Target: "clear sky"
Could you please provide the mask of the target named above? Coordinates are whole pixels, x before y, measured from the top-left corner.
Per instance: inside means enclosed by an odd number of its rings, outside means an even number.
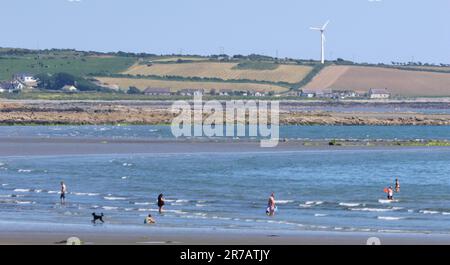
[[[162,54],[180,53],[187,54],[216,54],[222,51],[230,55],[257,53],[273,56],[286,57],[309,59],[320,59],[320,36],[319,32],[308,30],[312,26],[319,26],[331,19],[326,35],[326,55],[328,59],[342,58],[363,62],[417,61],[439,63],[450,63],[450,0],[222,0],[18,0],[0,0],[0,47],[45,48],[73,48],[81,50],[143,52]]]

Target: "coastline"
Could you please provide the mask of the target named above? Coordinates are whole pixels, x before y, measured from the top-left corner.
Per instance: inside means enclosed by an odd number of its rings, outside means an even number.
[[[286,245],[366,245],[369,238],[376,237],[380,239],[382,245],[429,245],[450,244],[450,235],[444,234],[409,233],[369,232],[345,232],[323,231],[285,231],[269,230],[265,231],[257,230],[234,229],[178,228],[158,227],[158,225],[146,226],[91,225],[53,224],[19,224],[11,225],[0,223],[0,244],[41,245],[64,245],[69,237],[78,237],[86,245],[120,245],[124,244],[139,245],[200,245]]]
[[[38,137],[0,137],[0,157],[11,156],[41,156],[64,155],[93,155],[130,154],[146,154],[199,153],[256,152],[260,153],[269,152],[286,152],[348,150],[369,150],[430,149],[443,149],[450,148],[450,146],[444,144],[439,145],[440,142],[430,142],[435,144],[431,145],[425,143],[406,141],[373,141],[369,142],[365,141],[338,141],[331,146],[329,141],[322,140],[312,141],[293,140],[289,141],[280,141],[276,147],[270,148],[261,148],[259,140],[216,140],[208,139],[202,140],[182,139],[178,140],[172,139],[163,140],[153,139],[126,139],[100,138],[78,138],[54,137],[50,138]]]
[[[172,101],[163,102],[159,101],[144,102],[140,101],[73,101],[11,100],[0,100],[0,125],[88,125],[113,124],[128,124],[151,125],[169,124],[176,115],[170,110]],[[370,103],[334,102],[318,102],[280,101],[280,125],[436,125],[450,125],[450,114],[441,114],[406,112],[375,112],[363,110],[356,111],[350,107],[354,104],[367,104],[387,106],[417,106],[425,103],[374,102]],[[305,110],[304,107],[325,107],[334,105],[344,106],[349,109],[341,112],[320,110]],[[439,108],[448,108],[448,104],[439,102]]]

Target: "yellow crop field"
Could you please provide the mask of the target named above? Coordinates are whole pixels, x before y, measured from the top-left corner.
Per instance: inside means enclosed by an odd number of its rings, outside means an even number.
[[[222,89],[237,90],[264,91],[284,92],[288,90],[288,88],[280,86],[265,84],[243,83],[236,83],[214,82],[202,82],[180,81],[156,80],[147,79],[125,78],[97,77],[95,78],[105,85],[110,86],[117,86],[121,88],[126,89],[132,86],[136,87],[143,90],[149,87],[158,88],[170,88],[173,93],[181,89],[203,89],[207,91],[214,89],[217,91]]]
[[[152,61],[157,62],[175,62],[179,60],[197,61],[203,61],[208,60],[207,58],[197,57],[164,57],[162,58],[155,59]]]
[[[237,69],[233,69],[238,63],[205,62],[195,62],[193,63],[165,64],[153,64],[152,66],[142,65],[136,65],[131,67],[123,73],[125,74],[138,75],[176,76],[189,77],[218,78],[226,80],[234,79],[239,80],[243,79],[263,81],[280,82],[297,83],[304,79],[304,78],[313,68],[309,66],[293,65],[279,65],[276,69],[270,70]]]

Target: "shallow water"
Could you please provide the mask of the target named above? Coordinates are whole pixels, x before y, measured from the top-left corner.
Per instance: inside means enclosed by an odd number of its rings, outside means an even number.
[[[268,153],[209,153],[187,154],[111,155],[24,157],[0,157],[0,221],[18,221],[67,223],[84,224],[89,223],[91,212],[103,212],[108,223],[122,225],[141,225],[148,212],[155,215],[159,225],[166,227],[211,227],[235,229],[256,229],[357,231],[449,233],[450,215],[450,148],[436,149],[417,148],[413,149],[378,150],[333,150]],[[402,192],[395,195],[396,202],[385,203],[383,189],[397,177],[401,180]],[[279,206],[276,216],[271,218],[264,215],[268,195],[274,191]],[[58,197],[59,181],[64,179],[69,190],[67,206],[60,206]],[[166,211],[161,217],[157,212],[156,198],[160,192],[165,194],[167,200]]]
[[[342,139],[375,140],[379,139],[388,140],[410,140],[421,139],[450,140],[450,126],[280,126],[280,137],[291,139],[310,139],[314,140],[331,139]],[[0,128],[0,137],[66,137],[89,138],[95,137],[120,138],[170,139],[174,139],[169,126],[148,125],[150,126],[5,126]]]

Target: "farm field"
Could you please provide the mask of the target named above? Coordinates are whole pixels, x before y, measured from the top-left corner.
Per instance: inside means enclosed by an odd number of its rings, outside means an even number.
[[[98,77],[95,78],[105,85],[112,86],[116,85],[119,87],[125,89],[129,88],[130,86],[134,86],[142,90],[148,87],[163,88],[170,88],[173,93],[181,89],[203,89],[207,91],[213,89],[220,90],[222,89],[239,90],[266,91],[283,92],[288,90],[288,88],[280,86],[265,84],[242,83],[212,82],[203,82],[181,81],[157,80],[148,79],[126,78]]]
[[[175,62],[179,60],[190,61],[207,61],[208,59],[209,58],[202,57],[180,56],[170,57],[166,57],[162,56],[164,57],[159,57],[152,60],[152,61],[157,62]]]
[[[24,72],[35,74],[44,73],[51,73],[66,72],[73,75],[82,76],[95,73],[115,73],[123,71],[135,63],[135,59],[126,57],[104,56],[48,56],[40,57],[36,56],[26,56],[0,57],[0,80],[5,80],[10,79],[13,74]]]
[[[191,77],[216,78],[227,80],[233,79],[238,80],[246,79],[251,80],[277,82],[297,83],[304,79],[307,74],[312,70],[312,67],[299,65],[286,65],[280,64],[276,69],[272,70],[237,69],[233,69],[239,64],[235,63],[209,62],[195,62],[193,63],[165,64],[153,64],[152,66],[142,65],[135,65],[123,72],[123,74],[140,75],[174,76]]]
[[[380,67],[348,66],[339,66],[333,65],[325,68],[309,83],[304,88],[313,90],[326,88],[343,90],[346,89],[362,92],[366,92],[371,88],[387,88],[393,95],[406,96],[450,96],[450,73],[441,73],[421,71],[410,71],[384,68]]]

